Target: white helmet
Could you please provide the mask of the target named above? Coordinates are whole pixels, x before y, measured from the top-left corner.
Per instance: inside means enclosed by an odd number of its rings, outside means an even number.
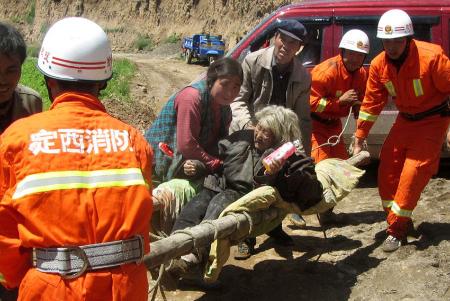
[[[367,54],[368,54],[370,49],[370,45],[369,38],[366,33],[360,30],[356,29],[352,29],[352,30],[347,31],[343,36],[340,42],[339,47],[340,48],[346,49]]]
[[[397,9],[393,9],[384,13],[381,17],[378,23],[377,32],[377,37],[383,39],[391,39],[408,36],[412,36],[414,34],[413,27],[411,19],[407,13],[402,10]]]
[[[112,75],[112,51],[106,33],[95,23],[87,19],[78,17],[69,17],[56,22],[48,31],[43,41],[38,60],[38,68],[46,76],[57,79],[71,81],[102,81],[110,79]]]

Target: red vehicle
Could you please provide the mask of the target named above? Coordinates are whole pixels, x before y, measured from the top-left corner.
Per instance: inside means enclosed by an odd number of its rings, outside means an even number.
[[[390,1],[386,0],[359,1],[355,0],[305,0],[300,3],[288,5],[280,8],[264,19],[239,42],[227,55],[242,61],[247,54],[260,48],[267,44],[274,34],[273,23],[279,18],[293,18],[304,24],[308,31],[309,41],[298,55],[306,68],[311,69],[318,63],[339,53],[338,45],[343,34],[350,29],[360,29],[367,33],[370,39],[371,49],[364,63],[367,68],[372,59],[382,51],[381,40],[376,38],[376,33],[378,21],[382,14],[388,10],[398,8],[407,12],[411,17],[413,24],[416,39],[427,41],[441,45],[448,56],[449,55],[450,41],[450,0],[414,0],[402,1],[394,0]],[[394,104],[391,100],[386,106],[373,127],[367,141],[372,157],[378,158],[379,152],[386,136],[398,113]],[[346,143],[348,144],[355,129],[355,122],[350,122],[344,136]],[[442,157],[450,157],[450,149],[443,144]]]

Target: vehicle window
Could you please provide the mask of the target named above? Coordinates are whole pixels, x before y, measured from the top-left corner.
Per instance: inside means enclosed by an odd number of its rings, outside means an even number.
[[[323,25],[309,24],[304,24],[307,30],[308,34],[307,42],[306,44],[298,55],[299,59],[300,59],[304,66],[310,67],[319,64],[322,58],[322,47]]]
[[[370,42],[370,53],[366,57],[364,64],[370,64],[371,60],[383,50],[382,44],[380,39],[376,38],[377,30],[377,24],[376,23],[372,24],[365,24],[359,25],[353,24],[349,25],[343,24],[343,34],[345,34],[348,30],[353,29],[359,29],[365,32],[369,36]],[[426,41],[431,41],[431,24],[413,24],[415,33],[414,38],[419,40]]]

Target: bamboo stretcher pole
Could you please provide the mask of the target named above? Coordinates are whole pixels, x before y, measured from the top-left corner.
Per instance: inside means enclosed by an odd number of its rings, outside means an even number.
[[[250,223],[246,215],[241,213],[232,215],[228,215],[218,219],[209,221],[185,230],[189,230],[189,234],[179,232],[160,240],[151,243],[151,250],[150,254],[145,255],[143,261],[148,269],[161,265],[161,264],[179,256],[191,253],[196,248],[209,246],[214,240],[228,237],[234,241],[238,241],[246,237],[250,232]],[[260,224],[270,221],[276,218],[281,214],[281,210],[276,208],[269,208],[265,210],[247,214],[251,217],[255,227]],[[370,155],[366,150],[348,159],[347,162],[355,166],[368,162]]]
[[[218,219],[209,221],[187,229],[192,235],[182,232],[175,233],[168,237],[151,243],[151,250],[150,254],[145,255],[143,260],[148,269],[161,265],[161,264],[179,256],[191,253],[196,248],[209,246],[215,239],[215,233],[218,239],[228,237],[233,240],[237,241],[246,237],[250,231],[250,223],[246,215],[238,212],[237,214],[224,216]],[[274,208],[266,209],[268,210],[248,214],[251,218],[255,226],[265,222],[273,220],[282,214],[280,209]]]

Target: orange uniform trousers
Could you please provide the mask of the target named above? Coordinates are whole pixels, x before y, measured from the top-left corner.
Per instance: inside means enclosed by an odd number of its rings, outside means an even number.
[[[333,146],[328,145],[318,148],[321,144],[327,143],[329,138],[334,135],[339,135],[342,130],[342,125],[340,120],[335,120],[337,121],[331,124],[326,124],[319,121],[313,119],[312,122],[313,127],[312,136],[312,150],[311,155],[315,162],[316,163],[328,158],[333,158],[348,159],[348,154],[344,142],[341,137],[341,141],[337,145]],[[335,142],[337,139],[331,139],[331,142]]]
[[[75,279],[69,280],[64,279],[59,275],[40,272],[33,268],[28,270],[26,275],[20,285],[18,300],[35,301],[47,300],[56,301],[80,300],[87,301],[97,301],[104,300],[113,301],[144,300],[148,300],[148,285],[143,287],[143,283],[148,283],[147,278],[147,271],[144,264],[137,265],[132,263],[112,269],[108,269],[96,271],[91,271]]]
[[[408,226],[411,220],[411,215],[418,202],[422,191],[438,168],[441,148],[448,127],[450,122],[450,118],[434,115],[418,121],[411,121],[399,116],[393,126],[383,146],[380,156],[380,163],[378,173],[378,186],[384,209],[387,214],[387,221],[389,225],[387,230],[388,234],[400,239],[406,238]]]

